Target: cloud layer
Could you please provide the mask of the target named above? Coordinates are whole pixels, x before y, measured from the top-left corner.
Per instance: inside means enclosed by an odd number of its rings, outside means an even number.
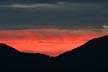
[[[107,0],[0,0],[0,2],[8,2],[13,3],[11,2],[24,3],[35,3],[39,2],[43,3],[50,2],[63,1],[76,2],[107,2]]]
[[[27,8],[30,9],[31,7],[32,9],[37,9],[40,8],[40,9],[42,8],[43,9],[43,8],[58,8],[60,9],[63,8],[66,9],[66,8],[71,9],[72,8],[72,9],[74,8],[74,9],[82,8],[83,7],[83,8],[86,8],[88,7],[91,8],[91,7],[101,7],[105,5],[105,3],[72,3],[72,2],[55,2],[55,3],[33,3],[33,4],[27,4],[25,3],[25,4],[20,4],[20,3],[13,3],[13,4],[1,4],[0,7],[10,7],[10,8],[23,8],[23,9],[27,9]],[[106,4],[107,5],[107,4]],[[71,8],[70,7],[71,7]]]
[[[106,3],[80,3],[64,2],[57,2],[53,3],[41,3],[23,4],[19,3],[3,4],[0,5],[0,11],[1,9],[0,16],[0,28],[1,30],[18,29],[28,29],[45,28],[76,28],[87,27],[89,26],[97,28],[100,27],[105,24],[106,25],[108,25],[108,7]]]
[[[70,38],[70,39],[74,37],[77,38],[75,37],[84,36],[97,36],[106,35],[108,33],[108,29],[105,25],[100,29],[94,29],[96,28],[92,29],[94,28],[86,29],[38,29],[24,30],[7,30],[9,31],[5,30],[1,30],[0,32],[1,36],[0,34],[0,39],[6,39],[4,38],[9,39],[27,39],[25,38],[32,39],[38,39],[36,40],[41,39],[42,41],[42,39],[47,41],[49,39],[59,39],[57,40],[61,39],[61,41],[65,38]]]

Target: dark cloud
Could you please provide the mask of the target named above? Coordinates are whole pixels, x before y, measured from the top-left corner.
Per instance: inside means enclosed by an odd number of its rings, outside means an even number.
[[[102,26],[103,24],[108,25],[108,7],[106,3],[80,3],[64,2],[57,2],[53,4],[51,3],[42,3],[28,4],[14,4],[0,5],[0,29],[24,29],[46,28],[73,28],[90,27],[97,27],[97,28]]]
[[[108,0],[0,0],[0,2],[13,2],[26,3],[35,3],[40,2],[41,3],[50,2],[63,1],[76,2],[108,2]]]

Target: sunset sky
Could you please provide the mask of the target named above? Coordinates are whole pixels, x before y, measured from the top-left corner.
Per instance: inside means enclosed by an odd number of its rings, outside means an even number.
[[[108,31],[108,1],[104,0],[0,0],[0,43],[5,43],[17,49],[18,50],[23,52],[38,53],[46,54],[52,56],[56,56],[60,54],[73,49],[79,46],[80,46],[90,40],[90,39],[102,36],[107,35]]]

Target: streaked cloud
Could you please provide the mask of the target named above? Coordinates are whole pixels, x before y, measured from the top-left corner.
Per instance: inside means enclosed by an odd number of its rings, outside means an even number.
[[[101,27],[105,28],[108,23],[108,5],[105,3],[75,3],[69,2],[63,1],[65,2],[57,1],[59,2],[51,3],[37,3],[25,4],[18,3],[4,4],[0,5],[0,11],[1,9],[0,16],[0,30],[8,30],[27,29],[47,28],[52,28],[69,29],[73,29],[90,27],[95,28],[101,28]]]
[[[108,32],[108,28],[103,28],[103,27],[99,29],[92,28],[88,29],[37,29],[23,30],[1,30],[0,33],[0,39],[6,39],[4,38],[9,39],[16,39],[14,38],[21,39],[27,39],[25,38],[32,39],[41,39],[42,41],[42,39],[47,41],[47,39],[56,39],[60,40],[61,38],[61,41],[65,39],[63,38],[70,38],[70,39],[74,37],[85,36],[97,36],[106,35]]]
[[[5,4],[0,5],[0,11],[1,9],[0,16],[0,30],[4,30],[19,29],[28,29],[45,28],[61,28],[61,29],[65,28],[70,29],[77,28],[86,27],[90,26],[94,28],[99,27],[100,27],[105,24],[106,25],[108,25],[108,7],[106,3],[81,3],[63,2],[57,2],[53,3],[33,3],[29,4],[25,3],[26,4],[21,3],[17,3]]]
[[[56,3],[33,3],[33,4],[19,4],[19,3],[7,4],[6,5],[4,4],[4,5],[0,5],[0,7],[10,7],[10,8],[23,8],[23,9],[27,9],[27,8],[29,9],[32,8],[32,9],[36,9],[36,8],[70,8],[71,7],[73,9],[73,8],[76,8],[77,9],[77,8],[82,8],[83,7],[85,8],[85,7],[99,7],[99,6],[101,7],[102,5],[104,5],[103,3],[72,3],[72,2],[56,2]],[[101,6],[100,6],[101,5]]]
[[[5,7],[18,8],[53,8],[62,7],[66,4],[63,2],[58,2],[56,3],[41,3],[29,4],[12,4],[4,5],[0,5],[0,7]]]

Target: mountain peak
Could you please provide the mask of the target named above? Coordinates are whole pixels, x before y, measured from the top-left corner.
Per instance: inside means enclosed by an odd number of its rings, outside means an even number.
[[[60,57],[64,56],[63,57],[66,55],[67,56],[71,56],[78,55],[84,53],[85,55],[89,53],[91,54],[92,52],[96,53],[97,52],[102,52],[102,51],[106,52],[108,49],[107,50],[108,46],[108,35],[104,36],[97,38],[92,39],[83,45],[79,47],[74,49],[75,50],[72,50],[60,55]],[[59,57],[59,56],[58,55],[58,57]]]
[[[4,43],[0,43],[0,49],[2,45],[2,47],[11,47],[9,46],[8,45]]]
[[[106,67],[108,64],[108,35],[105,36],[97,38],[95,38],[89,41],[83,45],[75,49],[60,55],[60,56],[57,57],[58,63],[62,64],[60,65],[62,66],[67,69],[67,70],[72,71],[75,69],[75,72],[97,72],[102,71],[100,72],[105,71],[107,70],[108,72],[108,68]]]
[[[107,35],[97,38],[94,39],[104,40],[108,40],[108,35]]]
[[[92,46],[97,46],[97,48],[104,47],[102,48],[106,48],[106,45],[108,48],[108,35],[107,35],[105,36],[104,36],[97,38],[91,40],[86,43],[85,45],[90,44],[94,45]],[[83,44],[83,46],[84,46],[84,45]]]
[[[13,53],[18,53],[18,51],[14,48],[4,43],[0,43],[0,54],[5,54],[10,53],[8,54]]]

